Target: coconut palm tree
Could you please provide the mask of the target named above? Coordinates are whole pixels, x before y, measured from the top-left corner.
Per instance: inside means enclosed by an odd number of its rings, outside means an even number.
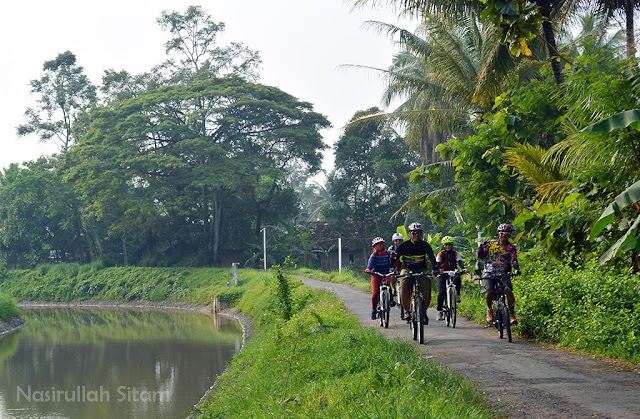
[[[609,16],[619,12],[624,14],[626,38],[626,44],[627,58],[635,58],[636,49],[635,46],[635,31],[634,18],[635,12],[640,6],[640,0],[597,0],[596,2],[598,10],[603,12]]]
[[[435,147],[453,136],[459,136],[467,131],[469,119],[479,118],[493,106],[493,98],[501,93],[511,78],[521,74],[516,68],[517,60],[509,54],[506,47],[500,44],[493,27],[480,24],[477,18],[470,14],[458,20],[449,19],[436,15],[427,14],[415,33],[390,24],[379,22],[368,22],[368,26],[397,40],[402,50],[393,57],[392,65],[386,69],[375,69],[383,74],[388,85],[383,95],[383,104],[387,107],[399,99],[402,103],[390,112],[380,113],[359,119],[355,123],[376,119],[381,122],[396,123],[404,129],[408,143],[420,149],[422,159],[424,163],[436,161]]]

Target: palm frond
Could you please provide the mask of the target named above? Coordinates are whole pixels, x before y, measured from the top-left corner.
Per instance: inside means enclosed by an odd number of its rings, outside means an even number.
[[[433,191],[414,194],[404,203],[401,206],[389,219],[393,219],[412,208],[423,208],[426,201],[431,198],[436,197],[442,199],[448,199],[453,200],[459,191],[458,186],[452,186],[448,187],[440,188]]]
[[[572,183],[564,177],[559,165],[552,159],[545,158],[547,154],[546,150],[539,146],[535,146],[527,143],[520,143],[507,149],[505,155],[505,163],[521,175],[534,188],[537,198],[545,202],[558,203],[563,199],[572,187]]]

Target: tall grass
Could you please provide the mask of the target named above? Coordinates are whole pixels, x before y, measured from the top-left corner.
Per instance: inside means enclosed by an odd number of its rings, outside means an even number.
[[[16,303],[14,299],[4,294],[0,294],[0,320],[5,321],[18,316],[18,311]]]
[[[219,377],[216,390],[195,409],[202,418],[236,417],[372,417],[479,418],[492,417],[493,413],[484,403],[474,385],[460,376],[434,363],[423,360],[414,345],[398,341],[390,341],[377,332],[362,328],[355,318],[333,294],[308,288],[296,280],[289,280],[292,315],[288,322],[279,312],[283,296],[276,278],[266,281],[254,281],[239,301],[237,306],[254,317],[257,331],[242,352],[234,358],[224,374]]]

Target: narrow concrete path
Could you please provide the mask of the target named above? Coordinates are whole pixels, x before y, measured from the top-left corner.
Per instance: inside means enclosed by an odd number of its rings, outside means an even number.
[[[617,363],[548,347],[514,336],[512,343],[498,337],[494,329],[488,329],[459,317],[456,328],[446,327],[445,322],[436,321],[435,311],[431,308],[428,313],[429,323],[425,330],[426,340],[424,345],[415,344],[425,356],[460,372],[476,382],[491,405],[511,418],[640,418],[640,371]],[[332,291],[358,319],[363,326],[376,329],[389,338],[401,338],[411,341],[410,330],[406,322],[400,320],[399,309],[392,309],[389,329],[380,328],[379,321],[370,320],[370,294],[353,288],[347,285],[324,282],[302,277],[296,277],[309,286]]]

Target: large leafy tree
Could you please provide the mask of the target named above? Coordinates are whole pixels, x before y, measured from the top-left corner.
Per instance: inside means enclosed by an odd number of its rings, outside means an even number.
[[[80,116],[94,105],[96,100],[96,89],[84,73],[82,67],[76,64],[76,56],[69,50],[58,55],[55,59],[45,62],[43,66],[44,74],[38,79],[31,81],[31,93],[36,95],[38,107],[29,108],[25,111],[26,123],[17,127],[18,135],[23,136],[34,133],[38,135],[42,141],[54,140],[59,144],[61,152],[67,151],[77,137],[74,131],[74,125]]]
[[[407,174],[418,157],[415,153],[408,150],[401,137],[389,128],[384,128],[372,120],[348,125],[334,147],[335,159],[335,169],[328,177],[328,187],[334,205],[323,212],[326,217],[332,219],[347,220],[354,223],[362,234],[369,235],[395,230],[395,225],[389,221],[394,212],[408,196],[409,192]],[[358,112],[353,116],[352,121],[379,112],[379,108],[373,108]]]
[[[155,220],[146,224],[152,230],[154,225],[166,225],[163,240],[190,245],[210,255],[209,261],[217,259],[226,213],[237,207],[236,200],[243,200],[244,225],[254,226],[256,237],[265,222],[278,217],[271,209],[292,194],[287,185],[288,173],[296,167],[308,167],[311,173],[319,169],[323,144],[318,130],[330,125],[323,116],[314,112],[311,105],[300,101],[276,88],[250,83],[237,77],[198,80],[188,84],[161,88],[124,102],[116,108],[103,110],[93,115],[93,122],[87,136],[75,149],[79,164],[74,170],[73,178],[92,212],[99,214],[113,207],[112,195],[98,193],[110,182],[116,182],[116,196],[128,196],[133,201],[120,201],[118,213],[131,214],[132,222],[138,218],[135,214],[148,214],[143,208],[153,208]],[[103,150],[107,159],[87,157],[97,155],[96,150]],[[106,169],[114,175],[107,177],[101,175]]]
[[[13,164],[5,170],[0,179],[0,248],[9,265],[15,268],[26,268],[38,263],[45,263],[51,261],[88,261],[89,250],[80,218],[79,205],[70,185],[63,182],[61,178],[60,161],[56,158],[42,158],[37,161],[26,163],[23,167]]]

